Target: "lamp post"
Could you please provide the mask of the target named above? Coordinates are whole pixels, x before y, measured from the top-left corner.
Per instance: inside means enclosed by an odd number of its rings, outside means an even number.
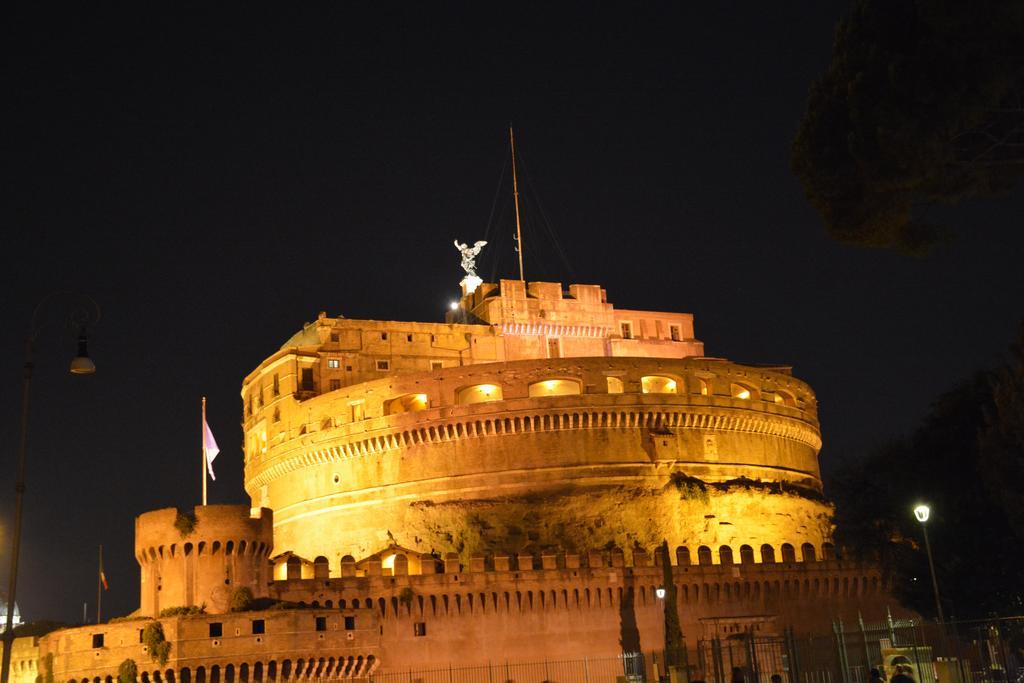
[[[922,504],[918,504],[913,510],[915,517],[921,525],[923,533],[933,589],[937,612],[937,619],[940,624],[944,624],[944,619],[933,561],[927,529],[927,523],[930,516],[930,509],[928,505]]]
[[[11,653],[14,640],[13,621],[21,540],[27,447],[30,390],[33,371],[34,344],[42,329],[41,314],[49,302],[58,297],[67,296],[87,301],[89,306],[76,305],[68,317],[68,324],[75,328],[77,336],[77,352],[70,364],[69,372],[76,375],[89,375],[95,372],[95,365],[88,355],[87,323],[95,324],[100,319],[100,310],[93,298],[68,292],[54,292],[42,299],[34,310],[25,344],[25,360],[23,368],[21,426],[18,454],[17,477],[15,488],[15,513],[11,549],[5,630],[2,635],[3,647],[2,666],[0,670],[0,683],[9,683]]]

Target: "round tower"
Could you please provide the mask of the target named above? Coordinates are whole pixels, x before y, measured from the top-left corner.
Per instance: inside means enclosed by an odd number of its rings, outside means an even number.
[[[268,559],[273,543],[273,511],[263,508],[252,514],[246,505],[198,505],[191,514],[172,507],[148,512],[135,519],[135,554],[140,567],[140,616],[158,616],[161,610],[173,607],[205,606],[209,614],[229,611],[231,595],[237,588],[248,587],[255,597],[264,597],[270,574]]]

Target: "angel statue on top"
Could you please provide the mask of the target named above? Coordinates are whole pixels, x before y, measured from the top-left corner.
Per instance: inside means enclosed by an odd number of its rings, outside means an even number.
[[[467,243],[461,243],[455,239],[454,244],[459,251],[461,256],[461,266],[466,274],[460,283],[464,288],[466,294],[471,294],[482,283],[482,279],[475,273],[475,259],[482,249],[487,243],[486,241],[476,241],[473,247],[469,247]]]

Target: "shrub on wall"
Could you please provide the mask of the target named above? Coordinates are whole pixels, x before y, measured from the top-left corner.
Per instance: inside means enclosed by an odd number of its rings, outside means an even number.
[[[206,604],[204,603],[198,606],[174,606],[162,609],[159,613],[159,617],[191,616],[196,615],[201,615],[206,613]]]
[[[184,512],[178,509],[174,524],[182,539],[190,535],[194,530],[197,524],[197,519],[194,512]]]
[[[138,675],[138,668],[136,662],[131,658],[123,660],[118,669],[118,683],[135,683]]]
[[[246,611],[251,609],[254,597],[249,587],[242,586],[235,588],[231,595],[230,602],[230,611],[235,612]]]
[[[159,621],[154,621],[146,626],[143,630],[142,637],[143,644],[147,647],[152,660],[158,662],[162,667],[166,664],[171,650],[172,644],[166,640],[162,625]]]

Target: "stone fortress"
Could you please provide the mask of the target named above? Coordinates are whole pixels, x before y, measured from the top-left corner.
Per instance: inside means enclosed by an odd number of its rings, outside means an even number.
[[[245,485],[252,506],[197,506],[193,517],[172,508],[145,513],[136,520],[136,555],[141,571],[139,610],[130,619],[54,632],[39,639],[30,678],[67,683],[111,682],[123,660],[134,659],[145,683],[191,683],[365,677],[372,674],[492,662],[613,656],[628,651],[656,653],[665,647],[665,555],[657,550],[665,541],[686,645],[717,634],[825,630],[833,618],[879,618],[894,603],[877,568],[837,558],[831,542],[831,506],[824,500],[817,457],[821,443],[814,392],[787,367],[742,365],[705,355],[689,314],[615,309],[600,286],[502,280],[465,293],[444,324],[337,319],[321,313],[246,377],[242,385]],[[154,620],[160,621],[171,652],[162,664],[147,651],[141,631]],[[231,611],[233,598],[243,586],[257,599],[244,611]]]

